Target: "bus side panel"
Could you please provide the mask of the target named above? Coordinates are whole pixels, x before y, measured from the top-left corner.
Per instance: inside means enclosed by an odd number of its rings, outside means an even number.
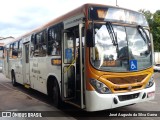
[[[8,67],[8,63],[5,57],[4,62],[3,69],[3,73],[7,78],[8,74],[7,76]]]
[[[10,71],[9,69],[10,78],[11,80],[11,75],[12,71],[14,71],[15,79],[16,77],[16,82],[20,83],[19,80],[18,70],[17,67],[18,69],[17,64],[18,60],[14,59],[10,59],[9,62],[10,60],[10,68],[9,66]]]
[[[7,78],[11,79],[11,73],[13,61],[12,59],[9,59],[8,64],[8,72],[7,70],[8,74],[7,72]]]
[[[35,71],[37,68],[36,69],[37,63],[37,59],[33,58],[30,58],[30,83],[31,81],[30,87],[34,89],[36,89],[35,86],[37,78],[37,75]]]
[[[31,59],[30,60],[30,74],[31,88],[32,88],[41,92],[45,94],[47,94],[47,90],[46,86],[47,76],[48,75],[47,72],[48,70],[46,69],[48,69],[46,65],[46,57],[38,57]]]
[[[5,54],[4,65],[3,72],[8,79],[9,77],[10,72],[9,69],[9,61],[10,63],[9,56],[9,50],[5,49]]]
[[[23,68],[22,63],[22,59],[18,59],[17,66],[18,64],[17,69],[17,75],[18,73],[17,82],[18,82],[22,84],[23,84],[23,77],[22,66]]]
[[[10,59],[9,62],[9,78],[12,79],[11,74],[11,73],[13,69],[16,79],[16,83],[17,81],[17,71],[16,66],[17,60],[15,59]]]
[[[32,88],[45,94],[47,94],[47,81],[49,76],[53,76],[56,77],[57,81],[59,84],[60,85],[61,75],[61,64],[59,65],[52,65],[51,60],[56,59],[57,59],[57,57],[53,56],[54,57],[37,57],[37,58],[35,57],[30,59],[30,74],[31,88]],[[60,57],[58,56],[59,59]],[[59,87],[61,88],[60,86]]]
[[[49,77],[50,75],[55,77],[56,78],[59,85],[60,91],[61,93],[61,82],[60,84],[61,80],[61,63],[56,65],[57,64],[53,64],[53,60],[57,60],[57,59],[61,60],[61,56],[51,56],[53,57],[48,57],[46,63],[47,61],[47,65],[48,75]]]
[[[16,82],[22,84],[23,84],[23,79],[22,66],[21,60],[18,58],[17,59],[11,60],[11,69],[14,70],[15,75],[16,79]]]

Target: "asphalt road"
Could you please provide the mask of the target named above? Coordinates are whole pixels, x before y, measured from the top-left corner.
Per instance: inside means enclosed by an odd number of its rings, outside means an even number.
[[[144,115],[151,112],[152,113],[151,111],[160,111],[160,73],[155,73],[155,76],[154,76],[156,84],[156,96],[154,100],[129,106],[122,107],[111,110],[107,110],[96,112],[86,112],[75,107],[71,105],[65,105],[62,109],[58,109],[53,106],[51,101],[48,98],[48,96],[34,90],[24,88],[24,87],[20,85],[17,87],[13,87],[10,80],[4,77],[4,76],[1,72],[0,75],[0,110],[1,112],[8,111],[14,111],[12,112],[21,111],[34,111],[38,112],[38,111],[43,114],[43,112],[46,111],[44,114],[49,116],[45,117],[39,118],[31,118],[33,117],[27,118],[8,118],[10,117],[2,118],[1,116],[0,120],[36,120],[34,119],[41,120],[51,120],[55,119],[66,120],[84,119],[88,120],[97,119],[97,120],[102,119],[107,120],[105,119],[114,120],[128,119],[137,120],[157,120],[160,118],[156,117],[111,117],[107,117],[107,114],[110,114],[110,112],[117,113],[121,112],[125,112],[130,113],[127,111],[133,111],[137,112],[138,110],[138,114],[142,114],[141,116],[143,116],[143,112],[144,112]],[[156,112],[152,112],[155,113],[156,115]],[[160,114],[160,112],[157,113]],[[146,112],[143,111],[148,111]]]

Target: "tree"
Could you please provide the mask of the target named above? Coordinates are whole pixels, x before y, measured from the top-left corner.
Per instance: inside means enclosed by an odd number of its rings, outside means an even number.
[[[154,47],[155,51],[160,51],[160,10],[158,10],[154,13],[153,18],[153,25],[152,26],[153,30],[152,31],[154,43]]]
[[[154,51],[155,51],[159,52],[160,50],[160,10],[158,10],[153,14],[148,10],[141,9],[141,10],[138,11],[142,13],[145,15],[145,16],[149,24],[151,32],[153,36],[154,47]]]
[[[145,15],[146,18],[150,27],[150,28],[152,32],[153,19],[152,20],[153,16],[153,15],[149,10],[141,9],[138,11]]]

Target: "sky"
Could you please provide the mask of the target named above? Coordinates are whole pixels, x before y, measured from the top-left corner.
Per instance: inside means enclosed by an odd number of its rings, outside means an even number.
[[[115,6],[116,4],[116,0],[0,0],[0,37],[6,37],[10,36],[17,37],[22,35],[46,23],[70,11],[86,3],[96,3],[110,5]],[[138,11],[138,10],[142,9],[149,10],[153,13],[157,10],[160,10],[159,4],[159,0],[117,0],[118,7],[122,7]]]

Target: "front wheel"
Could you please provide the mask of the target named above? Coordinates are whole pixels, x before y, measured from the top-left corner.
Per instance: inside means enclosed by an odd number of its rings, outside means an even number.
[[[14,72],[12,70],[11,76],[12,80],[12,84],[14,87],[18,85],[17,84]]]
[[[52,84],[52,97],[53,105],[58,108],[60,108],[61,104],[60,92],[58,84],[56,80],[54,80]]]

